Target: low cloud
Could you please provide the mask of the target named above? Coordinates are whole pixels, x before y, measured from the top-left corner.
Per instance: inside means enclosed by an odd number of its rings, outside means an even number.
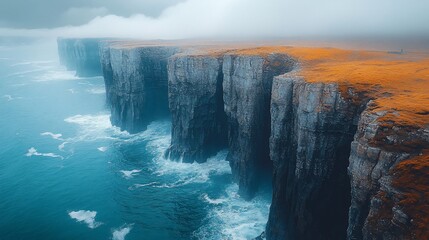
[[[240,38],[257,37],[285,37],[289,36],[324,35],[342,36],[349,35],[421,35],[429,33],[429,16],[426,12],[429,7],[429,2],[413,0],[380,0],[376,1],[364,0],[335,0],[327,1],[305,0],[296,1],[288,0],[272,0],[268,1],[248,0],[187,0],[165,9],[159,17],[154,18],[141,14],[125,17],[114,15],[103,15],[108,13],[105,9],[92,9],[83,11],[75,10],[71,11],[70,16],[78,16],[82,14],[86,16],[98,15],[86,24],[74,27],[63,27],[51,29],[34,29],[30,30],[16,29],[0,29],[0,35],[51,37],[63,36],[68,37],[118,37],[152,39],[209,38],[221,38],[236,37]]]

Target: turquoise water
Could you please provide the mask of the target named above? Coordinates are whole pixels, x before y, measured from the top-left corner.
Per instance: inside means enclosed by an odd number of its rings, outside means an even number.
[[[236,193],[238,189],[231,181],[231,171],[225,159],[226,150],[219,153],[205,164],[184,164],[170,161],[162,157],[170,141],[170,121],[153,122],[144,133],[131,135],[111,126],[105,100],[104,84],[102,77],[86,78],[77,78],[58,64],[54,45],[48,46],[44,51],[38,46],[0,47],[0,239],[223,239],[247,239],[257,236],[263,231],[268,216],[270,193],[263,193],[250,202],[243,201]]]

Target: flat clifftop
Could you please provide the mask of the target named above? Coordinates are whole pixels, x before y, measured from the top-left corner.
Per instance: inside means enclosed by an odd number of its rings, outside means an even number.
[[[233,45],[227,47],[199,49],[198,55],[224,54],[258,56],[265,57],[274,53],[286,54],[297,60],[299,64],[295,70],[285,74],[303,77],[308,82],[338,83],[344,98],[353,97],[348,95],[352,90],[355,94],[374,100],[371,107],[375,111],[388,111],[382,119],[386,123],[393,122],[397,125],[407,126],[426,127],[429,123],[429,53],[421,53],[413,52],[401,54],[377,51],[346,50],[331,48],[312,48],[281,46],[271,46],[240,48]]]
[[[302,67],[298,74],[302,76],[309,82],[334,82],[339,84],[341,88],[352,87],[357,92],[363,93],[369,98],[374,99],[374,111],[389,111],[382,120],[386,122],[392,121],[396,124],[405,125],[414,125],[423,127],[429,123],[429,54],[425,53],[415,53],[395,54],[383,52],[351,51],[332,49],[321,50],[316,48],[313,55],[308,50],[292,49],[290,54],[301,59]]]

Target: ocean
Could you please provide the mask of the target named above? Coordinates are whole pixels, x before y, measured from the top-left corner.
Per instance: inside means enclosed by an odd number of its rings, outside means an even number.
[[[268,215],[271,195],[270,191],[262,192],[254,199],[246,202],[237,195],[238,186],[232,181],[229,163],[225,161],[227,150],[223,150],[203,164],[189,164],[171,161],[162,157],[170,142],[171,122],[164,120],[151,123],[146,131],[136,134],[122,132],[110,124],[108,108],[106,104],[103,77],[80,78],[59,65],[55,44],[25,44],[17,46],[0,46],[0,239],[128,239],[250,239],[256,237],[264,230]]]

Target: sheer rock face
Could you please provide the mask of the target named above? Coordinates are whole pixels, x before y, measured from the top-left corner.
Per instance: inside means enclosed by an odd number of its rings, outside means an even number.
[[[223,87],[224,109],[228,120],[229,142],[229,152],[227,159],[230,163],[232,170],[234,180],[239,183],[239,192],[245,199],[249,199],[253,197],[258,188],[260,178],[265,172],[269,172],[271,168],[271,162],[269,156],[270,110],[270,105],[272,81],[274,76],[290,71],[295,63],[291,58],[283,54],[271,54],[265,57],[259,56],[253,56],[228,54],[224,56],[223,65],[223,70],[224,76]]]
[[[100,76],[102,75],[102,70],[100,62],[100,52],[99,54],[100,45],[103,39],[63,39],[59,38],[57,41],[58,45],[58,49],[60,61],[61,64],[66,66],[68,70],[75,70],[77,76],[83,77]]]
[[[168,58],[179,50],[175,47],[146,47],[122,48],[108,47],[110,48],[101,50],[103,56],[102,63],[106,86],[107,100],[111,109],[111,121],[113,125],[118,126],[123,130],[134,133],[144,130],[151,121],[169,116],[168,106],[168,96],[167,89],[168,81],[167,64]]]
[[[367,109],[363,113],[353,142],[351,146],[350,165],[348,169],[351,180],[351,206],[349,212],[348,239],[424,239],[428,237],[427,224],[428,201],[427,194],[429,181],[427,175],[429,170],[427,162],[423,160],[411,162],[416,155],[421,158],[429,159],[427,151],[429,145],[429,128],[406,130],[407,134],[400,133],[403,129],[399,126],[394,127],[391,132],[386,134],[386,127],[381,124],[379,120],[386,112],[377,112]],[[380,140],[380,135],[387,135],[385,146],[374,143]],[[410,139],[413,145],[413,149],[404,149]],[[396,147],[388,148],[388,144],[400,144]],[[422,149],[426,151],[418,155]]]
[[[347,170],[350,147],[355,132],[358,113],[358,108],[342,98],[336,84],[322,83],[309,83],[302,79],[291,74],[274,78],[271,106],[271,122],[270,155],[274,165],[273,180],[273,196],[267,228],[267,239],[345,239],[348,217],[347,212],[350,205],[350,185]]]
[[[223,110],[222,84],[223,80],[222,67],[222,58],[218,56],[179,56],[170,58],[168,65],[168,73],[169,85],[168,90],[169,104],[172,117],[172,143],[166,154],[172,159],[176,160],[180,159],[184,162],[204,162],[207,158],[226,146],[227,139],[226,122],[226,116]]]

